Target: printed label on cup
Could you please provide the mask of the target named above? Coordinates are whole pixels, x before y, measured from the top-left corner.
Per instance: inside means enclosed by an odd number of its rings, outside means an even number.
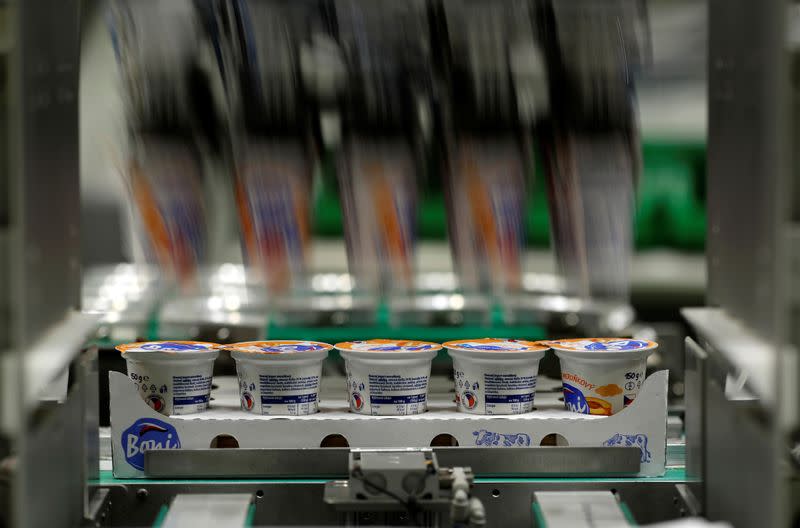
[[[292,416],[313,414],[319,411],[319,387],[322,365],[322,361],[309,365],[283,365],[279,366],[267,361],[249,361],[237,360],[237,374],[240,390],[241,408],[246,411],[269,415],[288,415]]]
[[[199,364],[183,365],[179,364],[167,366],[145,362],[128,360],[128,366],[129,376],[143,400],[154,410],[165,415],[177,415],[201,412],[207,409],[209,404],[212,379],[213,361],[204,361]]]
[[[459,411],[472,413],[505,415],[532,412],[537,381],[538,364],[519,366],[521,365],[496,366],[488,370],[485,366],[454,358],[454,373],[456,400]]]
[[[645,365],[642,360],[641,365],[635,364],[593,372],[598,367],[589,365],[571,362],[562,358],[562,378],[564,403],[568,410],[579,413],[608,416],[613,415],[632,403],[639,391],[645,376]]]
[[[391,366],[383,367],[365,364],[348,360],[347,371],[348,397],[351,411],[370,415],[410,415],[424,413],[427,408],[427,395],[430,363],[400,368]]]

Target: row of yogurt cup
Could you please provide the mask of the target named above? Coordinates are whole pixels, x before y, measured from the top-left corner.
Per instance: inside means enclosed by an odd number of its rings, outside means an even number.
[[[608,416],[620,411],[635,399],[645,378],[646,358],[659,346],[653,341],[619,338],[584,338],[532,342],[513,339],[484,338],[453,341],[442,344],[420,341],[379,339],[345,342],[334,345],[312,341],[285,340],[255,341],[227,345],[190,341],[156,341],[121,345],[117,347],[126,361],[129,375],[141,397],[156,411],[166,415],[192,414],[206,410],[209,404],[214,361],[222,350],[228,350],[235,361],[242,409],[252,413],[270,415],[306,415],[318,412],[322,365],[330,350],[336,348],[345,360],[347,380],[347,395],[351,412],[370,415],[411,415],[425,412],[432,358],[445,347],[453,361],[456,405],[460,412],[493,415],[521,414],[533,411],[539,363],[547,350],[552,348],[560,360],[564,401],[567,409],[573,412]]]

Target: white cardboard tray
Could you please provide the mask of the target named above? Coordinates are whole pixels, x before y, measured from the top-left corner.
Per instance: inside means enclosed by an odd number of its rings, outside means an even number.
[[[215,437],[222,434],[234,436],[241,448],[317,448],[326,436],[336,434],[344,436],[351,447],[426,447],[439,434],[451,434],[461,446],[495,448],[538,446],[543,438],[550,433],[561,434],[571,446],[637,446],[642,451],[640,476],[659,476],[665,474],[668,371],[660,371],[649,375],[633,405],[610,417],[584,415],[567,411],[554,394],[537,394],[535,402],[536,410],[530,413],[510,416],[483,416],[457,412],[451,394],[432,392],[429,396],[428,413],[410,416],[367,416],[349,413],[346,399],[326,398],[323,379],[321,410],[317,414],[293,417],[255,415],[240,410],[235,378],[213,380],[221,386],[212,392],[211,408],[204,413],[165,417],[148,407],[125,375],[117,372],[109,372],[113,471],[117,478],[144,478],[142,452],[148,448],[172,448],[193,449],[208,448]]]

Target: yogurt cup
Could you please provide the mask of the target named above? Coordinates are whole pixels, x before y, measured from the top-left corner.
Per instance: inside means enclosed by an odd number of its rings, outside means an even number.
[[[348,397],[351,412],[370,415],[410,415],[424,413],[427,408],[427,393],[432,360],[443,346],[439,344],[419,341],[380,339],[339,343],[335,345],[345,360],[347,377]]]
[[[610,416],[620,411],[634,401],[645,379],[646,359],[659,345],[653,341],[618,338],[580,338],[544,342],[554,350],[560,361],[561,366],[564,401],[567,409],[578,413]]]
[[[319,390],[323,362],[332,346],[322,342],[291,340],[271,340],[239,343],[225,346],[235,361],[239,386],[241,406],[245,411],[266,415],[284,415],[293,416],[315,414],[319,409]]]
[[[127,364],[128,375],[137,387],[137,391],[144,401],[157,412],[166,415],[178,415],[202,412],[208,408],[211,388],[214,360],[219,356],[218,344],[190,341],[154,341],[120,345],[116,347],[121,353]]]
[[[460,412],[491,415],[506,415],[527,413],[533,409],[539,362],[544,356],[548,346],[530,341],[507,339],[484,338],[452,341],[443,344],[453,360],[456,400],[457,407]]]

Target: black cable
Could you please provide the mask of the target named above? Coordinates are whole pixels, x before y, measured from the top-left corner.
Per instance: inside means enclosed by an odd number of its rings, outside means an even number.
[[[355,468],[350,476],[363,482],[365,486],[385,495],[396,501],[406,509],[410,520],[416,526],[422,526],[420,523],[418,518],[420,510],[416,503],[415,497],[409,497],[408,501],[404,500],[403,498],[387,489],[372,482],[366,479],[361,468]]]

